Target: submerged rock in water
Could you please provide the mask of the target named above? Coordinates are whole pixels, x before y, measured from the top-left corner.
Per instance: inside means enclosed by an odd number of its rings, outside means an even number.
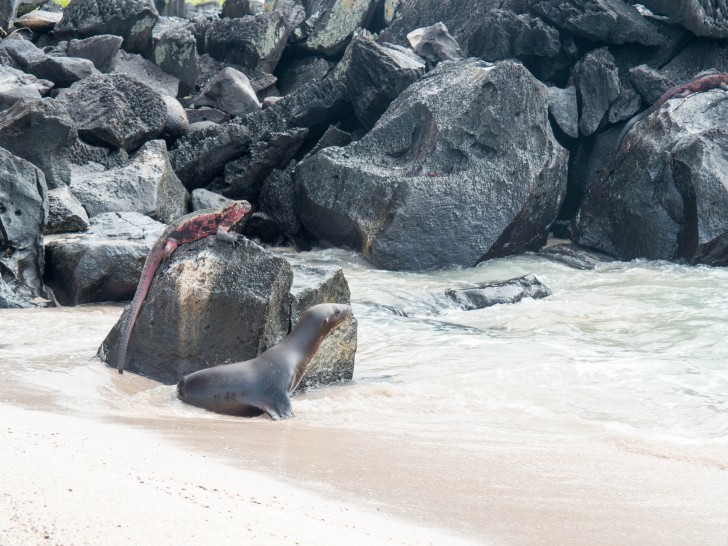
[[[615,257],[609,254],[571,243],[564,243],[547,247],[541,250],[538,255],[564,264],[575,269],[586,270],[591,270],[601,263],[606,263],[616,261]]]
[[[547,89],[521,65],[509,61],[491,65],[472,60],[444,63],[405,90],[364,138],[343,148],[329,147],[300,162],[295,170],[298,212],[304,228],[322,243],[359,250],[376,265],[388,269],[423,270],[452,265],[473,266],[481,260],[540,249],[564,197],[568,153],[555,141],[547,115]]]
[[[15,156],[3,148],[0,149],[0,241],[0,308],[45,306],[52,302],[52,296],[45,287],[42,276],[44,266],[43,229],[48,213],[46,182],[42,171],[27,161]]]
[[[457,289],[450,289],[445,292],[446,297],[457,306],[465,310],[478,310],[500,304],[509,304],[516,303],[525,298],[541,299],[549,296],[553,293],[533,275],[529,274],[521,277],[500,282],[485,283],[472,287]]]

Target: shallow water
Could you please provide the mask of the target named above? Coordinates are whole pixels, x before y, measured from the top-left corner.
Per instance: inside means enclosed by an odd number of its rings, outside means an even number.
[[[451,469],[451,487],[471,483],[473,469],[492,461],[494,444],[508,437],[555,443],[607,438],[609,446],[624,444],[663,457],[682,447],[690,449],[690,461],[698,454],[698,466],[728,470],[725,448],[728,444],[728,343],[728,269],[645,262],[603,264],[591,271],[582,271],[533,255],[492,261],[475,268],[446,270],[424,274],[378,271],[354,254],[336,249],[286,256],[294,262],[343,266],[351,288],[354,313],[360,325],[354,382],[315,389],[293,398],[294,426],[316,437],[377,438],[389,447],[406,441],[463,465],[462,475]],[[121,376],[92,358],[97,348],[122,311],[119,304],[43,310],[5,310],[0,313],[0,401],[41,408],[50,407],[112,419],[153,421],[158,429],[165,425],[203,430],[205,422],[216,430],[239,426],[239,420],[184,405],[175,399],[174,389],[128,373]],[[532,272],[553,291],[553,296],[470,312],[441,307],[436,296],[448,288],[517,277]],[[461,512],[455,515],[443,512],[434,520],[465,529],[479,528],[478,515]],[[374,486],[353,483],[341,488],[370,499],[399,503],[401,498],[369,490]],[[535,452],[526,457],[536,474],[545,472]],[[271,430],[266,417],[253,420],[259,435]],[[326,482],[319,466],[303,479]],[[439,493],[422,484],[423,499],[429,494],[434,507]],[[418,464],[416,449],[402,467]],[[597,489],[602,478],[590,476],[588,485]],[[286,474],[286,456],[280,454],[280,471]],[[433,460],[422,458],[420,470],[426,471]],[[276,428],[279,443],[287,432],[288,428]],[[487,502],[488,490],[479,490],[481,502]]]

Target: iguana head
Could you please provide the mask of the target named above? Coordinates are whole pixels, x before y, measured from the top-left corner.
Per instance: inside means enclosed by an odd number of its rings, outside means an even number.
[[[252,208],[249,202],[242,200],[237,201],[232,201],[221,210],[221,220],[220,225],[227,226],[231,226],[235,224],[251,212]]]

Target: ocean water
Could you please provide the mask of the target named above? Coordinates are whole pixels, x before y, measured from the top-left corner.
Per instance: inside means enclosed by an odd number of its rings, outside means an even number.
[[[728,442],[728,269],[686,266],[660,262],[608,263],[583,272],[535,255],[495,260],[473,268],[420,273],[387,272],[374,269],[357,254],[339,250],[324,250],[303,254],[285,254],[294,262],[342,267],[350,284],[354,313],[360,325],[354,382],[312,389],[292,399],[297,422],[316,427],[400,433],[426,441],[441,439],[473,449],[492,432],[562,436],[622,435],[670,443],[725,446]],[[234,419],[184,405],[175,398],[174,389],[130,374],[119,375],[93,358],[96,349],[121,312],[122,305],[90,305],[73,308],[0,311],[0,401],[51,404],[72,411],[100,415],[154,416],[161,419],[187,418],[228,421]],[[471,311],[443,307],[437,297],[446,289],[516,277],[532,272],[554,292],[551,297]]]

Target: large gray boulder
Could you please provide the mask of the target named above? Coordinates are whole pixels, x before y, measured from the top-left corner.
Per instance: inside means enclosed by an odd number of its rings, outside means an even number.
[[[177,247],[168,263],[159,267],[131,336],[127,354],[127,369],[168,384],[175,383],[184,375],[209,366],[253,358],[277,342],[288,327],[288,295],[293,275],[287,261],[266,251],[248,240],[234,246],[210,237]],[[120,326],[126,319],[128,308],[100,347],[99,356],[111,366],[116,366]]]
[[[44,231],[45,236],[58,233],[79,232],[87,230],[90,224],[88,215],[82,205],[67,186],[62,186],[48,191],[48,204],[49,212]]]
[[[428,27],[416,29],[407,34],[407,39],[410,45],[416,54],[426,60],[430,67],[434,66],[443,61],[464,59],[464,55],[458,43],[449,33],[447,28],[441,21]]]
[[[12,67],[0,65],[0,110],[6,109],[22,98],[35,99],[39,99],[47,94],[50,89],[54,86],[53,82],[37,78]]]
[[[122,47],[129,52],[150,55],[152,46],[152,30],[159,17],[153,0],[73,0],[64,10],[62,19],[55,29],[56,36],[62,39],[77,37],[84,38],[104,34],[120,35],[124,41]]]
[[[316,267],[292,264],[293,280],[289,297],[290,312],[290,324],[294,325],[305,311],[314,305],[325,303],[350,304],[350,290],[342,269],[333,267]],[[354,318],[334,330],[325,338],[311,362],[298,390],[318,385],[351,380],[353,376],[357,343],[357,322]],[[279,333],[281,340],[290,331],[287,329]]]
[[[279,11],[273,11],[254,16],[250,16],[239,18],[223,18],[212,22],[207,29],[204,36],[204,51],[217,60],[239,65],[247,69],[259,68],[269,73],[273,72],[283,52],[289,33],[289,29],[283,16]]]
[[[234,116],[240,116],[261,109],[261,105],[246,75],[235,69],[227,67],[211,80],[193,104],[197,107],[212,107]]]
[[[723,133],[728,119],[728,105],[723,99],[723,90],[712,90],[682,98],[675,98],[632,128],[613,160],[605,166],[597,180],[589,187],[576,220],[573,236],[574,242],[595,248],[626,260],[637,258],[679,260],[714,265],[728,265],[728,178],[724,166],[728,160],[728,140]]]
[[[132,298],[149,251],[166,226],[142,214],[128,213],[107,213],[91,218],[89,228],[85,233],[50,236],[46,240],[46,279],[61,304],[69,306],[95,302],[128,300]]]
[[[98,73],[92,62],[86,59],[70,57],[56,57],[48,55],[28,40],[4,40],[0,46],[11,56],[22,70],[39,78],[52,81],[57,87],[67,87],[76,82],[92,75]]]
[[[444,63],[405,90],[364,138],[343,148],[330,147],[301,162],[296,169],[299,215],[306,230],[322,243],[359,250],[376,265],[389,269],[422,270],[452,265],[471,266],[483,260],[540,248],[558,211],[565,192],[568,153],[556,142],[547,118],[547,90],[521,65],[510,61],[492,65],[472,60]]]
[[[193,34],[186,28],[175,28],[164,33],[155,44],[152,55],[152,60],[165,72],[179,79],[179,94],[183,96],[188,94],[194,89],[198,76],[198,61],[196,41]]]
[[[24,99],[17,102],[10,108],[0,113],[0,145],[16,155],[31,162],[43,171],[46,182],[50,188],[66,185],[70,180],[71,171],[68,156],[77,136],[77,132],[63,104],[50,99],[34,100]]]
[[[579,126],[582,136],[588,136],[594,133],[600,126],[610,106],[620,93],[620,84],[618,70],[613,57],[607,48],[603,47],[587,54],[574,68],[574,77],[581,104],[581,108]]]
[[[539,0],[531,3],[531,9],[560,28],[580,38],[599,43],[615,44],[636,43],[651,46],[660,45],[663,40],[654,22],[644,17],[636,8],[621,0]]]
[[[30,163],[0,147],[0,241],[0,302],[0,307],[6,308],[44,306],[52,299],[43,282],[44,257],[43,246],[43,229],[48,213],[46,182],[42,171]]]
[[[111,71],[114,74],[118,74],[142,82],[159,94],[174,97],[178,96],[180,84],[180,80],[176,77],[166,72],[154,63],[137,54],[133,54],[120,50],[116,54],[113,60],[113,67]]]
[[[352,98],[355,113],[364,126],[371,128],[392,102],[412,83],[425,74],[425,64],[410,57],[392,48],[380,45],[373,41],[364,37],[356,37],[351,44],[351,57],[346,74],[346,83],[349,94]]]
[[[112,68],[115,57],[123,42],[121,37],[113,35],[99,35],[83,39],[72,39],[68,44],[66,52],[69,57],[77,57],[90,60],[99,71],[103,73],[109,72]]]
[[[682,0],[678,2],[671,0],[644,0],[640,2],[656,13],[668,16],[671,21],[682,25],[696,35],[713,38],[728,38],[728,10],[725,2],[718,0]]]
[[[326,56],[333,56],[343,52],[349,40],[357,28],[365,28],[370,21],[379,2],[378,0],[311,0],[306,2],[306,20],[296,34],[299,46],[309,53]]]
[[[92,76],[75,84],[61,93],[57,99],[65,105],[80,135],[90,142],[112,147],[119,147],[130,151],[137,148],[146,141],[152,139],[161,133],[165,125],[167,114],[167,108],[159,95],[145,84],[119,74]]]
[[[165,142],[161,140],[154,140],[146,143],[131,159],[127,165],[104,171],[85,168],[75,168],[70,185],[70,189],[83,205],[91,217],[108,212],[138,212],[149,216],[156,220],[167,224],[186,213],[190,196],[175,174],[170,163]]]

